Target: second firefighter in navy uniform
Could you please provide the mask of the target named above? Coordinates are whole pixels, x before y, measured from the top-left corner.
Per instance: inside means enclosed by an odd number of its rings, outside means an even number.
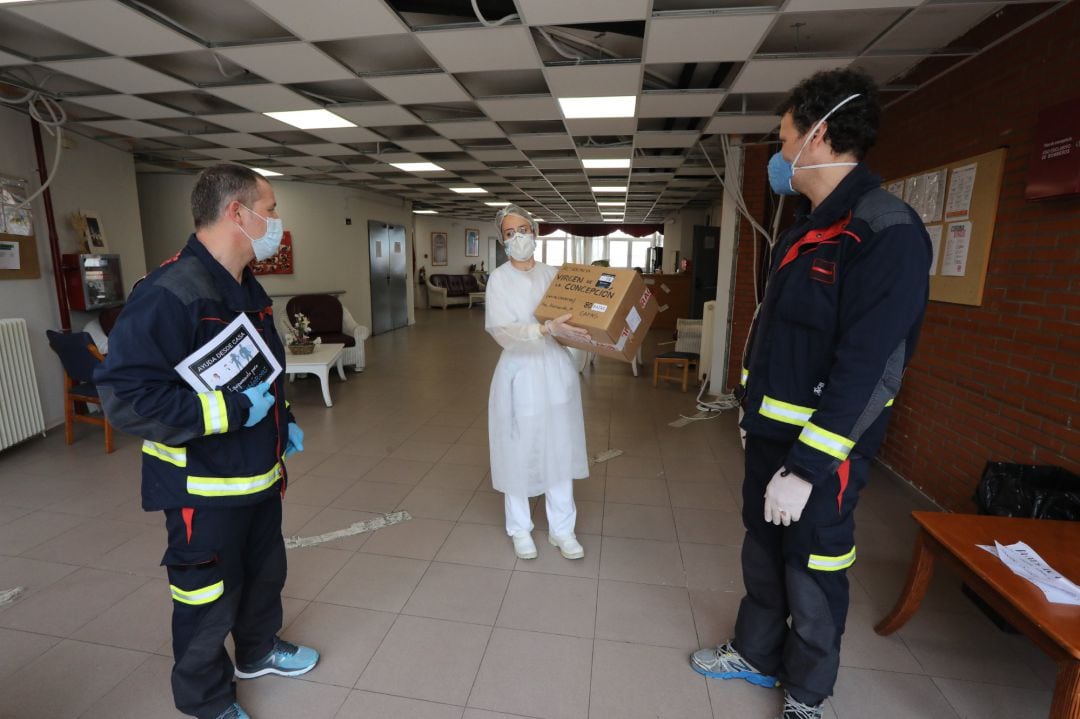
[[[919,217],[908,205],[880,187],[883,181],[861,162],[876,139],[881,109],[873,80],[857,70],[822,71],[799,84],[780,108],[782,149],[769,162],[770,183],[777,194],[802,195],[794,223],[776,242],[765,295],[750,334],[742,372],[742,429],[746,432],[742,564],[745,589],[731,641],[695,652],[690,665],[701,674],[717,678],[741,678],[763,686],[784,686],[783,719],[817,719],[835,684],[849,600],[847,570],[856,560],[853,512],[885,430],[906,367],[914,351],[927,304],[931,242]]]
[[[164,557],[173,603],[173,697],[178,710],[199,719],[248,719],[236,700],[235,679],[273,674],[293,676],[311,671],[320,657],[315,650],[287,642],[276,636],[282,625],[281,593],[286,577],[286,555],[281,529],[282,498],[287,480],[284,458],[303,449],[303,436],[285,401],[284,372],[274,381],[241,391],[194,391],[173,369],[180,361],[209,341],[243,312],[284,367],[284,349],[274,326],[271,300],[249,270],[249,261],[274,256],[283,233],[271,184],[251,170],[234,165],[219,165],[202,172],[190,198],[195,229],[182,251],[136,285],[110,336],[110,351],[95,377],[109,421],[118,428],[143,438],[142,501],[145,511],[163,510],[169,541]],[[235,641],[235,667],[223,644],[230,632]]]

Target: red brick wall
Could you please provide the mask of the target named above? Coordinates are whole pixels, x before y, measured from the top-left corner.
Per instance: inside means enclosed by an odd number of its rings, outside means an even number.
[[[1028,157],[1039,110],[1080,95],[1080,2],[1071,4],[885,110],[878,144],[868,158],[870,166],[887,178],[905,175],[1005,146],[1009,146],[982,307],[930,302],[917,352],[906,376],[879,459],[951,510],[971,511],[971,496],[987,460],[1061,465],[1080,472],[1080,306],[1080,197],[1037,202],[1024,200]],[[742,290],[750,284],[748,264],[744,262],[741,242],[738,277]],[[747,154],[748,178],[763,162]]]

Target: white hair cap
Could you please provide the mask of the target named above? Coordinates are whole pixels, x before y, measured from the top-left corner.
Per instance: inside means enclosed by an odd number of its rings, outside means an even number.
[[[500,240],[503,236],[502,225],[503,219],[509,215],[515,215],[527,220],[531,227],[534,235],[538,233],[538,224],[531,214],[527,211],[514,204],[508,204],[497,211],[494,221]]]

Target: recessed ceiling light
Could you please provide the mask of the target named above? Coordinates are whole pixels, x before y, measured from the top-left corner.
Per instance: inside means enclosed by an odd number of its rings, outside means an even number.
[[[591,186],[592,191],[595,193],[624,193],[628,190],[626,186]]]
[[[615,216],[620,217],[624,216],[625,212],[601,212],[600,214],[603,216]]]
[[[597,205],[602,207],[606,206],[615,207],[621,206],[625,206],[625,201],[601,201],[596,203]]]
[[[270,170],[260,168],[252,167],[251,170],[263,176],[268,177],[282,176],[282,173]],[[0,0],[0,2],[4,2],[4,0]]]
[[[493,207],[502,207],[507,206],[511,203],[503,201],[495,201],[491,202],[485,202],[485,205]]]
[[[416,173],[423,172],[434,172],[443,171],[443,168],[433,163],[427,162],[412,162],[410,163],[388,163],[392,166],[403,171]]]
[[[636,104],[636,96],[625,96],[558,98],[564,115],[568,119],[603,118],[630,118],[634,116]]]
[[[413,210],[413,214],[430,215],[438,214],[438,212],[434,210]]]
[[[452,187],[448,189],[460,194],[487,194],[488,191],[482,188],[478,187]]]
[[[583,166],[587,169],[602,169],[629,168],[631,163],[630,158],[624,159],[583,159]]]
[[[316,110],[289,111],[279,112],[265,112],[264,115],[301,129],[318,129],[352,127],[357,126],[353,123],[325,109]]]

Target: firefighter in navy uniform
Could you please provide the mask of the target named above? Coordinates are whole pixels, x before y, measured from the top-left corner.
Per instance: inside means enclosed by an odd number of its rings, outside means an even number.
[[[316,651],[277,638],[282,622],[281,592],[286,576],[285,548],[281,532],[281,500],[287,480],[283,458],[303,448],[303,436],[285,402],[284,372],[273,381],[238,392],[219,390],[196,392],[174,371],[175,364],[207,343],[243,312],[284,367],[284,349],[274,327],[271,301],[246,265],[274,255],[283,235],[271,184],[250,169],[223,164],[203,171],[190,196],[195,229],[183,250],[137,284],[111,334],[109,355],[94,376],[110,423],[143,439],[142,501],[145,511],[164,510],[169,543],[164,556],[173,602],[173,695],[178,710],[201,719],[248,719],[237,701],[234,679],[272,674],[294,676],[311,670],[319,658]],[[233,634],[236,651],[235,668],[223,646],[227,634]]]
[[[909,206],[881,188],[881,179],[860,162],[875,140],[881,110],[873,80],[858,70],[823,71],[801,82],[780,108],[782,149],[769,161],[769,183],[778,194],[803,195],[794,223],[776,243],[765,294],[747,345],[741,380],[746,439],[743,519],[746,531],[741,557],[746,594],[740,605],[733,640],[695,652],[690,666],[707,677],[744,679],[760,686],[784,686],[783,719],[817,719],[835,683],[849,599],[846,571],[856,559],[853,511],[882,437],[905,368],[915,348],[927,301],[931,243],[920,218]]]

